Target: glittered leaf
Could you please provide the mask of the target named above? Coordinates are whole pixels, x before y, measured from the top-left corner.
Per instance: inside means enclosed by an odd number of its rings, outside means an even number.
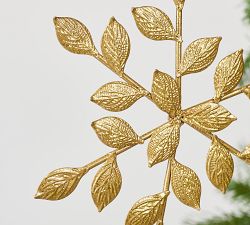
[[[180,137],[180,130],[181,122],[177,120],[173,120],[168,123],[162,126],[155,131],[152,135],[148,148],[148,157],[149,165],[150,167],[156,164],[166,160],[174,156],[179,143]]]
[[[100,140],[109,147],[116,148],[120,149],[128,146],[132,146],[143,142],[133,129],[127,122],[122,119],[115,117],[106,117],[92,123],[92,127],[93,127]]]
[[[109,158],[107,160],[103,166],[97,173],[94,179],[91,192],[92,192],[92,197],[100,213],[100,211],[101,211],[116,198],[120,191],[122,183],[122,179],[120,171],[118,167],[115,154],[110,154]]]
[[[216,94],[215,98],[220,99],[224,96],[229,93],[237,86],[241,79],[243,74],[244,68],[243,54],[243,50],[240,50],[228,56],[221,61],[217,67],[214,79],[214,83],[216,92]]]
[[[157,70],[156,70],[154,74],[152,89],[152,98],[153,100],[160,109],[168,113],[171,117],[175,117],[180,111],[180,95],[178,87],[176,81],[169,75],[164,73]]]
[[[223,107],[218,104],[210,102],[199,105],[193,107],[184,111],[184,114],[183,121],[188,124],[198,129],[207,132],[216,132],[222,130],[228,126],[234,121],[236,120],[236,117],[234,116],[227,110]]]
[[[229,152],[216,136],[214,136],[211,147],[209,151],[207,160],[206,167],[207,174],[211,182],[214,186],[220,190],[225,193],[232,178],[234,169],[234,163],[231,155]]]
[[[170,192],[164,193],[165,192],[161,193],[143,198],[134,204],[134,205],[128,214],[125,225],[154,225],[162,216],[164,212],[167,198]]]
[[[188,206],[192,207],[196,209],[200,209],[200,205],[201,187],[200,181],[198,177],[195,173],[194,171],[187,167],[174,160],[171,160],[171,182],[174,194],[182,203]]]
[[[132,12],[138,28],[143,35],[153,40],[175,40],[176,38],[176,33],[173,26],[171,21],[167,15],[159,9],[150,6],[147,6],[143,7],[133,8]]]
[[[93,43],[93,41],[91,35],[85,25],[83,24],[79,21],[75,19],[67,17],[55,17],[54,21],[57,37],[62,46],[69,51],[76,54],[82,54],[93,55],[96,53],[96,49]]]
[[[128,35],[126,31],[123,26],[116,21],[115,18],[111,18],[110,22],[103,35],[101,47],[103,55],[105,58],[109,66],[116,71],[120,72],[123,71],[128,58],[130,53],[130,40]]]
[[[215,58],[218,52],[219,42],[220,44],[221,38],[219,37],[215,37],[211,38],[202,38],[195,41],[189,45],[184,54],[183,59],[181,64],[180,75],[184,75],[192,73],[196,73],[204,70],[209,66],[211,65]]]
[[[96,91],[96,92],[91,98],[91,100],[103,108],[110,111],[115,112],[122,111],[127,109],[132,105],[139,99],[145,95],[144,91],[139,90],[133,86],[127,83],[118,81],[116,82],[111,82],[107,84],[106,84]]]
[[[87,173],[87,169],[83,168],[82,169],[74,168],[61,168],[63,169],[58,169],[49,173],[47,177],[44,178],[39,187],[36,195],[35,196],[36,199],[55,200],[60,200],[67,197],[68,196],[74,191],[82,177],[84,175]]]

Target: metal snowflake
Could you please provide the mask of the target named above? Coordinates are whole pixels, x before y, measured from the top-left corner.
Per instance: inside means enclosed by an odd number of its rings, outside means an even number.
[[[96,91],[91,100],[106,110],[114,112],[125,110],[142,97],[146,97],[169,115],[169,121],[157,128],[139,136],[127,122],[120,118],[114,117],[106,117],[92,123],[93,128],[101,141],[108,146],[115,149],[111,152],[81,168],[64,168],[53,171],[43,180],[39,187],[35,199],[58,200],[65,198],[73,192],[81,179],[88,171],[101,164],[103,165],[95,177],[92,186],[92,196],[95,204],[100,211],[115,199],[121,189],[122,179],[120,171],[117,164],[116,157],[126,151],[139,144],[143,144],[145,140],[150,139],[148,147],[148,161],[150,167],[164,161],[168,161],[167,171],[162,192],[142,199],[135,203],[127,216],[126,225],[143,225],[163,224],[165,209],[171,183],[175,196],[183,203],[188,206],[199,209],[200,205],[201,186],[200,181],[194,171],[177,161],[175,157],[180,138],[180,128],[185,123],[211,140],[212,144],[207,157],[207,175],[214,186],[225,193],[233,175],[234,164],[231,154],[249,163],[250,159],[249,147],[242,153],[218,137],[214,133],[227,127],[237,118],[218,103],[244,92],[250,99],[250,85],[235,89],[242,77],[244,67],[242,50],[237,51],[223,59],[217,66],[214,77],[215,97],[204,102],[184,110],[181,107],[181,81],[183,76],[202,71],[212,64],[217,54],[221,37],[201,38],[191,43],[182,56],[182,12],[185,0],[174,0],[176,7],[176,29],[170,19],[163,11],[151,6],[133,8],[132,12],[138,28],[144,36],[154,40],[173,40],[176,44],[176,79],[163,72],[156,70],[153,77],[152,92],[148,91],[123,71],[130,52],[130,39],[124,27],[112,18],[104,33],[101,44],[102,54],[98,52],[86,27],[76,19],[65,17],[56,17],[54,21],[58,40],[64,48],[73,53],[93,56],[121,78],[125,82],[117,81],[106,84]]]

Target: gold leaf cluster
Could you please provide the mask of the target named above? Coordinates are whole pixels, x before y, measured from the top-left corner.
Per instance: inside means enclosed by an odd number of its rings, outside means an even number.
[[[84,175],[90,170],[102,164],[93,181],[91,191],[93,201],[100,212],[117,197],[121,189],[122,179],[117,160],[117,156],[137,145],[142,144],[149,138],[147,151],[149,168],[163,162],[168,161],[168,165],[163,189],[160,193],[143,198],[135,203],[129,212],[126,221],[126,225],[163,225],[166,205],[171,186],[174,194],[179,201],[188,206],[200,210],[201,183],[197,175],[193,170],[177,161],[176,156],[179,143],[181,126],[185,123],[212,141],[207,158],[206,167],[207,175],[212,184],[218,189],[225,193],[233,175],[234,169],[232,154],[250,164],[250,147],[241,152],[234,148],[213,133],[221,131],[235,121],[236,117],[220,104],[222,101],[243,93],[250,98],[250,85],[236,89],[242,77],[244,68],[243,51],[239,50],[222,59],[217,66],[214,75],[214,82],[215,96],[208,100],[186,109],[182,109],[181,104],[182,100],[181,81],[184,76],[203,71],[213,63],[217,55],[222,37],[210,37],[200,38],[190,43],[182,55],[182,11],[186,0],[173,0],[176,7],[176,28],[166,13],[159,9],[151,6],[137,7],[132,9],[132,13],[139,31],[148,38],[156,41],[171,40],[176,41],[176,75],[175,80],[171,74],[157,70],[152,74],[152,86],[151,93],[125,72],[125,66],[130,54],[130,39],[126,30],[116,19],[112,17],[102,36],[101,47],[101,52],[97,51],[90,33],[86,26],[76,19],[68,17],[55,17],[54,22],[57,36],[60,43],[64,48],[73,53],[92,56],[117,75],[124,81],[113,81],[102,86],[91,96],[91,101],[106,110],[113,112],[125,111],[143,97],[147,98],[161,110],[167,114],[168,121],[156,128],[142,135],[137,134],[130,124],[121,118],[114,116],[104,117],[93,122],[92,126],[101,142],[113,150],[109,153],[83,167],[58,169],[48,174],[42,181],[34,198],[50,200],[60,200],[70,195],[75,189]]]

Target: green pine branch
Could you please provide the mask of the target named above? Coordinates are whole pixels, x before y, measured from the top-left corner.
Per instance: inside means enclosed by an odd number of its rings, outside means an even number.
[[[250,183],[247,181],[232,181],[229,187],[229,191],[231,194],[231,198],[232,200],[237,201],[241,203],[250,203]],[[250,205],[246,205],[249,207],[250,207]]]
[[[199,225],[249,225],[250,223],[250,214],[244,212],[239,215],[230,214],[226,214],[220,217],[215,217],[207,220],[203,222],[199,222],[194,224]],[[193,224],[194,223],[189,223],[189,224]]]
[[[245,14],[244,18],[246,22],[250,24],[250,0],[245,0],[245,6],[246,4],[245,8],[244,12],[245,10]]]
[[[244,75],[242,80],[241,85],[245,85],[244,84],[249,82],[250,80],[250,53],[249,51],[247,57],[246,55],[245,64]],[[250,24],[250,0],[244,0],[245,4],[244,15],[244,21],[246,21],[249,26]]]

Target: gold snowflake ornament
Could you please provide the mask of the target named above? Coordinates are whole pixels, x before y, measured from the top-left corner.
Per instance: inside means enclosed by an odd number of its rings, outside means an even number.
[[[214,77],[215,96],[204,102],[186,109],[181,108],[181,81],[184,76],[202,71],[212,64],[217,54],[221,38],[217,37],[202,38],[192,42],[182,55],[182,12],[185,0],[174,0],[176,7],[176,27],[174,27],[170,19],[163,11],[151,6],[133,8],[132,11],[137,27],[144,36],[157,41],[166,40],[173,40],[176,45],[176,70],[175,79],[166,73],[156,70],[153,75],[153,83],[151,93],[125,73],[125,67],[130,51],[130,39],[125,29],[115,18],[111,19],[103,35],[101,46],[101,53],[96,49],[89,31],[82,23],[75,19],[66,17],[55,17],[54,22],[58,39],[62,46],[72,53],[89,55],[95,58],[120,77],[122,81],[111,82],[98,89],[91,98],[92,101],[108,111],[116,112],[125,110],[142,97],[146,97],[161,110],[169,114],[169,120],[164,124],[142,135],[138,135],[128,123],[119,117],[105,117],[93,122],[92,126],[100,140],[106,145],[115,150],[81,168],[67,168],[57,169],[44,178],[39,187],[35,199],[60,200],[70,195],[75,189],[83,176],[90,170],[102,164],[94,179],[91,190],[93,201],[100,212],[117,197],[122,185],[122,177],[116,160],[117,156],[139,144],[143,144],[146,140],[150,139],[147,152],[149,168],[167,160],[168,164],[163,189],[160,193],[145,197],[135,203],[128,214],[125,225],[144,225],[163,224],[165,209],[171,186],[174,194],[182,203],[196,209],[200,209],[201,182],[194,171],[177,161],[175,156],[179,143],[181,125],[187,124],[200,133],[210,139],[212,143],[208,153],[206,168],[208,176],[212,184],[222,192],[226,192],[234,171],[234,165],[232,154],[249,163],[250,157],[250,149],[240,152],[218,137],[214,133],[222,130],[235,121],[236,117],[218,103],[243,93],[250,98],[250,84],[240,88],[236,88],[242,77],[244,67],[242,50],[237,51],[221,60],[216,69]]]

